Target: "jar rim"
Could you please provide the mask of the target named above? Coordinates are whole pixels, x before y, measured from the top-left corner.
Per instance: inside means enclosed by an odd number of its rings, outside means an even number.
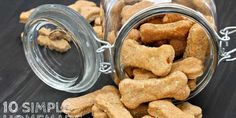
[[[208,40],[211,42],[212,46],[212,52],[213,54],[212,59],[213,61],[209,67],[203,80],[203,81],[200,82],[195,91],[191,92],[190,96],[185,100],[187,100],[192,98],[202,91],[206,86],[209,82],[213,75],[217,66],[219,54],[218,53],[218,39],[216,31],[211,27],[206,19],[198,12],[197,12],[190,8],[186,7],[185,6],[173,3],[164,3],[160,4],[156,4],[153,6],[144,9],[140,11],[134,15],[123,25],[118,34],[115,43],[113,44],[114,48],[114,54],[113,61],[115,69],[115,73],[117,74],[118,78],[124,78],[125,76],[123,68],[120,61],[121,49],[123,43],[126,37],[131,30],[131,29],[135,27],[135,25],[139,24],[146,19],[158,15],[172,13],[180,14],[186,16],[190,18],[199,24],[204,28],[210,39]]]

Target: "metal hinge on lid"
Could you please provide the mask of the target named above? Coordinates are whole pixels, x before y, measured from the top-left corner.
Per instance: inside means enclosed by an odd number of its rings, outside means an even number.
[[[229,35],[235,33],[236,31],[236,26],[229,26],[231,27],[227,27],[221,30],[220,29],[220,34],[224,36],[222,37],[218,36],[220,43],[219,41],[220,53],[221,58],[219,60],[218,64],[223,61],[229,62],[234,61],[236,60],[236,57],[233,57],[232,54],[236,52],[236,48],[227,51],[225,47],[228,47],[229,46],[229,42],[231,38]]]
[[[98,53],[104,53],[108,48],[109,54],[111,54],[111,51],[113,47],[114,46],[109,43],[105,41],[99,40],[101,39],[96,39],[97,41],[103,44],[103,46],[102,46],[95,51]],[[101,62],[100,64],[99,71],[105,74],[109,74],[112,73],[112,68],[113,70],[112,65],[112,63],[110,62]],[[110,57],[112,56],[110,55],[109,55]],[[110,60],[111,62],[111,59]]]

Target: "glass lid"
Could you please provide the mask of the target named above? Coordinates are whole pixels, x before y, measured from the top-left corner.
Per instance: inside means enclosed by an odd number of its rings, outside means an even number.
[[[103,59],[103,55],[95,52],[100,47],[100,43],[95,40],[96,36],[91,26],[77,13],[71,9],[65,6],[61,5],[48,5],[38,6],[34,11],[25,27],[23,38],[24,49],[27,60],[29,64],[37,76],[44,82],[48,85],[56,89],[74,93],[86,91],[88,89],[93,86],[100,74],[99,69],[99,64]]]

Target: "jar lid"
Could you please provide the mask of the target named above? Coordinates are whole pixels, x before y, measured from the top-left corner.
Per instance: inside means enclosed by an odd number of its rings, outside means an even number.
[[[29,64],[37,76],[44,82],[48,85],[56,89],[69,92],[76,93],[85,91],[92,87],[97,80],[100,74],[99,69],[100,63],[103,62],[103,54],[99,53],[96,53],[96,51],[102,44],[96,41],[96,35],[89,23],[87,23],[85,19],[77,13],[71,9],[65,6],[61,5],[50,4],[48,5],[43,5],[36,8],[30,17],[25,27],[23,38],[24,49],[27,60]],[[60,35],[56,34],[59,32]]]

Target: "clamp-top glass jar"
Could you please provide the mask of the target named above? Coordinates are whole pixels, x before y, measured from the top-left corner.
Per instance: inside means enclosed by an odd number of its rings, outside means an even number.
[[[221,33],[226,36],[222,38],[216,33],[216,9],[213,0],[148,0],[144,1],[136,0],[102,0],[101,2],[103,13],[104,40],[99,39],[90,25],[76,12],[66,6],[53,4],[41,6],[35,9],[25,27],[23,41],[26,57],[31,67],[38,77],[48,85],[56,89],[74,93],[85,91],[92,87],[102,73],[108,74],[113,72],[114,78],[125,79],[123,66],[120,59],[122,44],[131,30],[140,26],[140,24],[150,19],[161,16],[164,14],[179,14],[190,20],[199,24],[204,30],[209,40],[209,53],[206,57],[204,65],[204,74],[198,79],[197,88],[193,91],[189,97],[190,98],[199,93],[208,83],[216,69],[218,62],[224,60],[231,61],[236,60],[229,55],[235,50],[227,52],[222,47],[223,43],[229,41],[228,33],[230,35],[229,29],[222,30]],[[37,40],[41,28],[59,29],[67,34],[67,35],[71,41],[71,49],[65,53],[59,53],[52,51],[47,48],[39,46]],[[114,33],[113,37],[114,45],[110,38],[110,32]],[[140,6],[141,2],[147,2]],[[129,8],[128,7],[136,6],[137,7]]]

